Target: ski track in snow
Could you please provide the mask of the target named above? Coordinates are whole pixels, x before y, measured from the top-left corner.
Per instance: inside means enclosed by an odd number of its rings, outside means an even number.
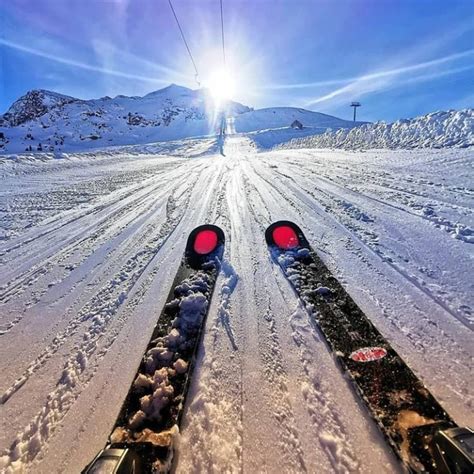
[[[227,138],[223,156],[210,154],[188,159],[171,156],[135,153],[128,157],[124,147],[113,152],[72,155],[68,160],[1,162],[0,167],[0,330],[2,373],[0,388],[0,472],[79,472],[105,442],[134,374],[176,270],[188,232],[204,222],[220,225],[227,235],[226,250],[189,395],[177,463],[177,472],[392,472],[399,468],[338,368],[316,328],[269,255],[264,239],[265,228],[273,221],[287,218],[302,226],[315,249],[372,320],[459,423],[472,424],[472,336],[474,308],[472,280],[474,191],[472,187],[472,150],[350,152],[322,150],[289,150],[258,153],[249,138],[238,135]],[[204,147],[198,139],[182,145],[186,155]],[[76,449],[64,449],[65,439]]]
[[[471,328],[474,327],[470,318],[465,318],[454,311],[440,298],[432,294],[429,288],[427,288],[423,280],[421,280],[415,275],[408,273],[405,269],[394,262],[392,258],[380,249],[378,235],[367,229],[367,226],[362,226],[356,221],[363,222],[373,222],[375,218],[371,218],[368,214],[362,212],[355,206],[349,202],[338,199],[337,194],[330,194],[320,188],[316,191],[323,196],[323,200],[302,186],[300,181],[297,186],[295,179],[285,175],[285,177],[291,179],[293,184],[286,183],[287,187],[291,188],[298,193],[297,187],[302,189],[305,193],[311,196],[317,202],[321,203],[327,213],[331,215],[335,215],[342,226],[348,229],[352,237],[357,236],[357,241],[372,251],[379,255],[382,259],[415,285],[418,289],[426,294],[454,317],[458,318],[461,322]],[[392,205],[382,202],[382,204],[392,207]]]

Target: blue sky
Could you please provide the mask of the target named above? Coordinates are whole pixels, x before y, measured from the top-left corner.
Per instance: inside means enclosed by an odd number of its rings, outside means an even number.
[[[227,63],[236,83],[235,100],[255,107],[291,105],[351,118],[350,101],[357,100],[363,103],[358,116],[366,120],[391,120],[423,114],[434,110],[474,106],[474,0],[223,0]],[[48,89],[81,98],[95,98],[107,95],[141,95],[173,83],[197,88],[193,68],[166,0],[0,0],[0,111],[5,111],[12,102],[28,90],[35,88]],[[197,64],[201,83],[205,84],[213,72],[222,67],[219,0],[172,0]]]

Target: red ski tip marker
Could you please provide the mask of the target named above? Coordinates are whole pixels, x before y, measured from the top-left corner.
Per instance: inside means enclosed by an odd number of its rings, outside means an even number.
[[[387,351],[383,348],[379,347],[366,347],[368,348],[363,348],[353,352],[350,356],[351,359],[357,362],[369,362],[381,359],[387,355]]]
[[[194,252],[200,255],[206,255],[212,252],[217,247],[218,241],[218,237],[215,231],[209,230],[201,230],[196,236],[194,242]]]
[[[295,231],[292,227],[283,225],[274,229],[272,235],[274,243],[280,248],[287,250],[292,249],[299,246],[299,240],[297,235]]]

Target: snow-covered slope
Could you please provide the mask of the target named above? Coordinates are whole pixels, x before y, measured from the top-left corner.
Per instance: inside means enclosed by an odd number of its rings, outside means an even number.
[[[472,149],[347,151],[339,150],[284,150],[256,153],[247,136],[228,137],[222,154],[184,159],[187,147],[195,151],[206,149],[210,139],[183,141],[171,148],[133,155],[122,149],[67,154],[63,159],[44,159],[0,159],[0,473],[79,473],[105,443],[125,397],[173,281],[190,230],[206,221],[220,226],[226,234],[226,250],[199,351],[182,426],[176,473],[335,473],[391,474],[401,472],[378,430],[354,394],[317,329],[267,250],[264,229],[275,220],[289,219],[301,226],[313,247],[365,313],[459,424],[474,426],[472,370],[474,313],[472,254],[474,242],[474,195],[472,181]]]
[[[419,148],[469,147],[474,145],[474,108],[457,111],[453,110],[436,112],[410,119],[400,120],[393,123],[378,122],[373,124],[367,124],[351,129],[341,129],[335,132],[329,132],[316,136],[312,136],[294,140],[281,146],[284,148],[344,148],[349,149],[372,148],[402,148],[406,149]]]
[[[236,116],[233,121],[234,131],[237,132],[248,133],[253,142],[261,149],[269,149],[286,142],[295,139],[341,129],[349,129],[362,124],[366,122],[356,122],[343,120],[336,117],[299,108],[289,107],[274,107],[255,110]],[[296,120],[301,123],[303,129],[292,128],[291,124]]]
[[[114,98],[106,97],[94,100],[81,100],[44,90],[32,90],[15,102],[3,116],[0,122],[0,152],[15,153],[26,151],[70,151],[114,145],[137,144],[213,134],[218,126],[218,113],[206,90],[193,90],[173,84],[165,88],[140,97],[118,96]],[[251,110],[247,107],[235,102],[229,102],[226,106],[228,114],[236,115]]]
[[[235,117],[235,130],[237,133],[244,132],[249,132],[267,129],[275,129],[285,127],[290,127],[293,122],[297,120],[305,127],[326,131],[328,128],[332,129],[347,128],[354,127],[354,123],[328,115],[299,108],[289,107],[274,107],[272,108],[267,108],[251,111],[243,115]]]

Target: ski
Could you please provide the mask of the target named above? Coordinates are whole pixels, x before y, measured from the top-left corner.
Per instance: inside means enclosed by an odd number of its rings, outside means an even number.
[[[316,323],[344,373],[348,375],[357,392],[389,444],[408,472],[443,472],[450,473],[473,472],[473,431],[467,428],[459,428],[424,385],[369,320],[314,251],[298,226],[288,221],[278,221],[267,228],[265,237],[273,258],[278,264]]]
[[[87,474],[100,472],[129,473],[162,473],[171,470],[175,442],[181,420],[207,313],[219,270],[225,242],[224,232],[214,225],[203,225],[193,230],[189,236],[184,255],[165,305],[160,315],[133,381],[105,447],[82,472]]]

